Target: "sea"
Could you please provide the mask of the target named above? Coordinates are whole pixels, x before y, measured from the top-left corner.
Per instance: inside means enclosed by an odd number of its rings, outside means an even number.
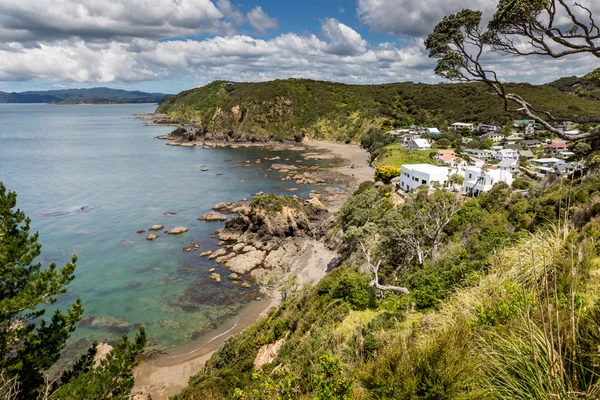
[[[37,261],[46,267],[53,262],[61,266],[77,255],[76,277],[55,305],[46,305],[46,317],[50,317],[55,307],[64,310],[79,297],[86,311],[68,345],[76,353],[94,341],[113,343],[124,334],[133,335],[142,324],[148,333],[148,351],[164,351],[186,343],[208,333],[236,315],[262,295],[254,282],[249,289],[234,284],[226,278],[229,272],[214,261],[199,257],[200,252],[217,249],[217,240],[211,235],[224,224],[196,220],[216,203],[236,201],[262,191],[288,195],[294,181],[282,181],[279,173],[267,170],[273,162],[264,161],[265,157],[280,156],[284,163],[295,163],[302,155],[296,151],[268,151],[260,148],[212,149],[167,146],[155,137],[170,132],[173,126],[147,126],[133,115],[154,112],[155,104],[105,105],[0,104],[0,180],[8,189],[17,193],[17,206],[31,218],[32,233],[38,230],[43,252]],[[190,229],[186,234],[175,236],[159,232],[156,241],[145,240],[149,232],[135,233],[156,224],[164,225],[167,230],[181,225]],[[220,284],[208,279],[208,270],[214,268],[224,278]],[[303,185],[296,193],[303,197],[313,188]],[[182,251],[195,244],[201,247],[195,251]]]

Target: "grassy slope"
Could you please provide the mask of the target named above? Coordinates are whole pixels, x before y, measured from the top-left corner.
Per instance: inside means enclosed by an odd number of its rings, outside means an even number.
[[[375,162],[376,165],[394,165],[399,167],[405,164],[420,164],[424,163],[432,164],[436,164],[434,160],[428,156],[429,154],[437,150],[417,150],[411,151],[402,146],[392,144],[384,147],[381,153],[378,157]]]
[[[417,272],[430,278],[417,280],[420,290],[409,283],[411,297],[387,294],[384,299],[374,299],[368,284],[370,278],[350,268],[363,262],[352,256],[314,288],[298,295],[241,334],[229,339],[176,399],[230,399],[260,400],[273,398],[310,399],[323,394],[322,377],[338,384],[345,379],[354,379],[351,391],[352,399],[453,399],[576,398],[565,394],[594,390],[593,381],[585,380],[598,376],[597,337],[600,320],[598,301],[600,262],[598,241],[600,237],[599,176],[579,182],[571,189],[568,182],[542,190],[534,200],[527,200],[505,188],[481,199],[471,199],[457,220],[469,221],[440,252],[441,264]],[[452,253],[461,253],[469,240],[474,241],[462,258],[477,253],[478,270],[459,272],[462,277],[453,289],[440,297],[435,309],[423,308],[415,312],[416,293],[430,290],[424,284],[449,274],[459,266]],[[253,361],[259,347],[284,337],[288,337],[277,358],[253,376]],[[571,190],[573,225],[564,232],[532,221],[557,221],[566,193]],[[338,377],[325,374],[318,362],[324,353],[337,357],[343,367]],[[565,352],[558,370],[550,371],[548,347]],[[573,312],[577,314],[578,338],[570,337]],[[300,393],[277,397],[289,382]],[[574,348],[584,370],[572,372]],[[535,356],[531,356],[530,340],[536,340]],[[504,232],[499,225],[512,227],[513,232]],[[484,243],[493,244],[494,251],[481,247]],[[231,397],[235,388],[239,388],[238,397]]]
[[[458,120],[504,124],[516,116],[504,112],[500,100],[490,95],[485,86],[474,84],[444,84],[432,85],[408,83],[400,83],[376,85],[349,85],[338,83],[307,80],[289,79],[258,83],[235,83],[229,86],[223,81],[216,81],[203,87],[185,91],[166,101],[158,107],[157,112],[167,113],[173,118],[182,122],[196,122],[213,134],[219,136],[229,131],[263,137],[288,138],[301,134],[329,140],[357,140],[371,127],[381,128],[384,124],[401,127],[413,124],[424,125],[446,126]],[[538,106],[568,118],[597,115],[600,111],[600,104],[596,101],[561,91],[546,85],[515,84],[510,86],[510,90],[520,94]]]

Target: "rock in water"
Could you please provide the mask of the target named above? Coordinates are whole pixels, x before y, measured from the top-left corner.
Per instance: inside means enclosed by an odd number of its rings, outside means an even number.
[[[139,230],[135,232],[138,234],[140,234],[146,232],[146,231],[142,229],[143,230]]]
[[[214,210],[219,211],[227,208],[228,207],[226,203],[224,202],[220,202],[216,204],[211,208]]]
[[[201,171],[205,172],[210,170],[207,168],[203,168],[202,167]]]
[[[151,241],[155,240],[160,237],[154,234],[151,234],[145,239]]]
[[[182,234],[188,231],[188,228],[181,226],[177,226],[168,232],[168,234],[174,235],[178,234]]]
[[[203,216],[198,218],[198,220],[211,221],[225,221],[227,220],[227,216],[218,212],[214,211],[206,212]]]
[[[227,277],[231,280],[240,280],[240,279],[239,275],[235,273],[232,273]]]
[[[221,281],[221,278],[220,274],[216,273],[212,273],[207,277],[210,279],[218,283],[222,282]]]
[[[164,226],[162,225],[154,225],[148,230],[155,231],[156,231],[164,229]]]

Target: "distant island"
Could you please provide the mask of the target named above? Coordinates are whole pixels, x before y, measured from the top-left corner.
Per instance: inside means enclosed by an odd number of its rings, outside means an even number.
[[[139,91],[130,91],[119,89],[114,89],[103,87],[98,88],[53,90],[43,91],[11,92],[13,93],[0,92],[0,103],[39,103],[62,104],[112,104],[135,103],[161,103],[172,95],[161,93],[151,93]]]

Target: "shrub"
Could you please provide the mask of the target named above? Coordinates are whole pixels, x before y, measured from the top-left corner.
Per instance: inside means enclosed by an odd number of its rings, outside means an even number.
[[[381,181],[385,184],[390,184],[391,180],[396,177],[400,176],[401,172],[401,168],[391,165],[384,165],[386,166],[377,167],[375,171],[375,175],[374,177],[376,181]]]

